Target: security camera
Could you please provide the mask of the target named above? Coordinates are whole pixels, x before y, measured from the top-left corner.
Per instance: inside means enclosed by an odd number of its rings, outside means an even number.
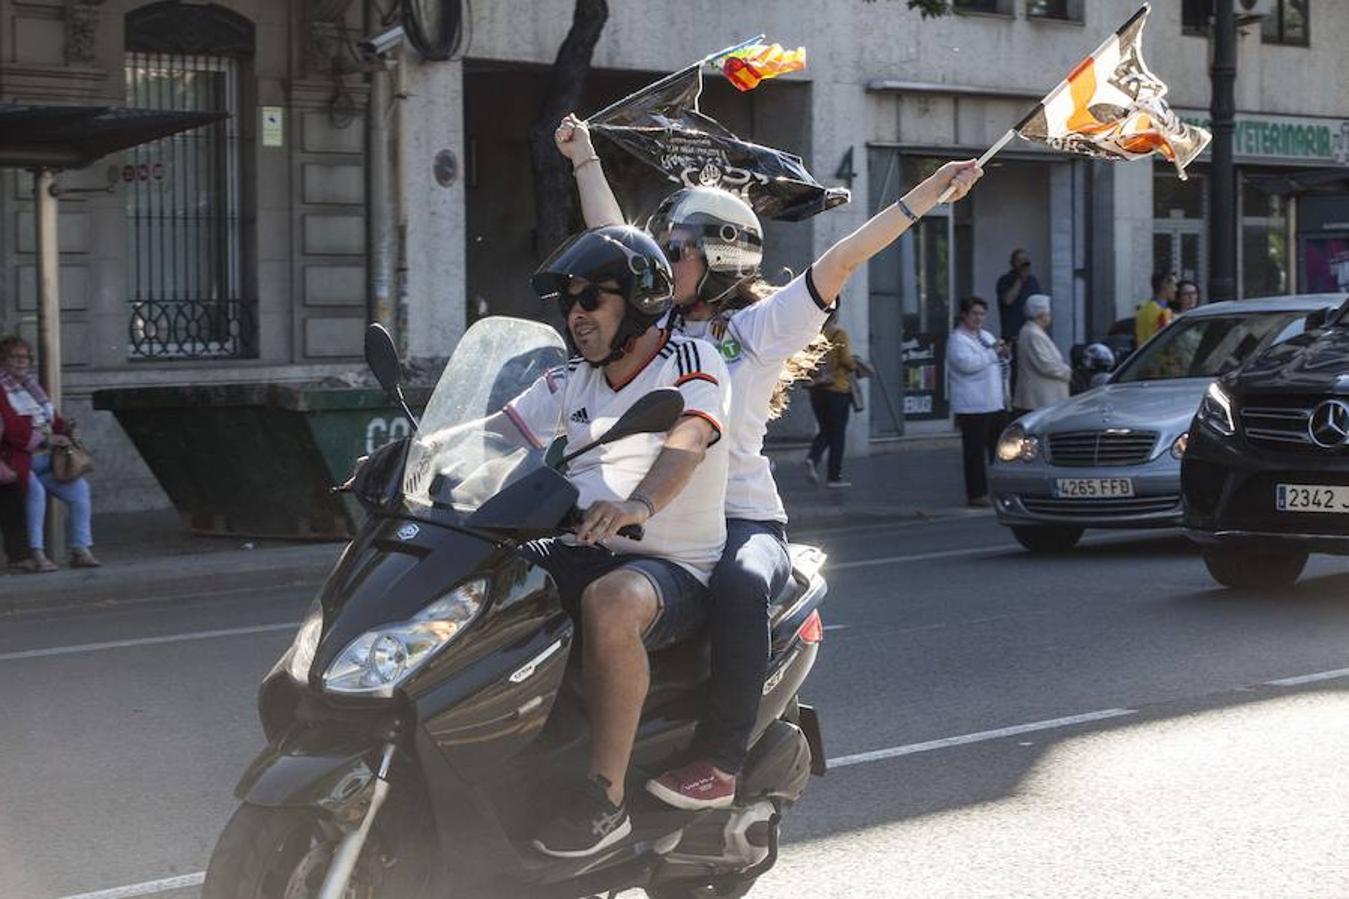
[[[399,46],[406,39],[403,26],[396,26],[382,32],[368,37],[358,43],[356,48],[369,60],[379,59],[384,57]]]

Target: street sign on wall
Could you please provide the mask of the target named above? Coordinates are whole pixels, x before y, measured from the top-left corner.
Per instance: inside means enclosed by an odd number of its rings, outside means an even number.
[[[1236,161],[1240,163],[1297,163],[1318,166],[1349,166],[1349,119],[1305,117],[1264,114],[1236,113],[1233,148]],[[1206,128],[1210,127],[1209,112],[1200,110],[1175,110],[1185,122]],[[1199,158],[1207,160],[1211,154],[1207,150]]]

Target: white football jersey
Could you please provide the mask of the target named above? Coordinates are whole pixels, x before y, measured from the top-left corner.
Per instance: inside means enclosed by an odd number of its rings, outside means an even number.
[[[563,434],[569,447],[578,448],[601,436],[639,398],[657,388],[676,387],[684,397],[684,414],[702,417],[714,427],[718,435],[682,492],[644,524],[644,540],[637,541],[615,536],[604,543],[613,552],[667,558],[683,566],[705,584],[721,555],[725,540],[724,512],[730,442],[721,438],[731,410],[730,381],[725,364],[714,347],[700,340],[668,334],[665,342],[647,364],[623,384],[611,385],[604,369],[591,366],[581,356],[571,358],[565,366],[550,371],[503,409],[530,443],[541,449]],[[571,462],[566,476],[579,490],[578,506],[584,510],[597,501],[626,501],[645,477],[663,448],[666,434],[634,435],[587,452]]]
[[[680,319],[679,333],[703,339],[715,345],[729,370],[732,390],[731,431],[726,436],[730,444],[730,463],[725,514],[729,518],[786,522],[787,517],[763,449],[769,415],[770,400],[786,359],[803,349],[820,332],[833,306],[825,303],[814,286],[810,269],[767,298],[732,312],[705,321],[687,322]]]

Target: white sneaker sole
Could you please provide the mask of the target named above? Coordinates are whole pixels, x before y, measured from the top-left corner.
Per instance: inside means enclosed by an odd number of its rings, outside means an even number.
[[[699,800],[690,798],[676,791],[671,790],[653,779],[645,783],[645,788],[647,792],[668,805],[683,810],[695,811],[730,808],[734,803],[734,794],[714,800]]]
[[[549,849],[537,840],[531,841],[532,846],[543,854],[559,858],[584,858],[598,853],[624,839],[631,834],[632,828],[630,815],[622,824],[607,835],[594,846],[583,850],[568,851]]]

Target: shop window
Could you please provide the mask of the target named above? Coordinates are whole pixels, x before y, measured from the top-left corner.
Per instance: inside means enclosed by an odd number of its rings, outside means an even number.
[[[1082,0],[1027,0],[1027,17],[1034,19],[1045,19],[1074,22],[1082,22],[1084,13]]]
[[[1240,236],[1241,274],[1240,297],[1258,297],[1290,293],[1289,225],[1286,198],[1280,195],[1266,193],[1243,178],[1241,192],[1241,232]]]
[[[1206,227],[1205,214],[1207,201],[1206,180],[1199,173],[1191,173],[1189,180],[1181,181],[1173,171],[1159,169],[1154,176],[1153,195],[1153,271],[1173,272],[1177,277],[1203,284],[1206,279]],[[1150,272],[1141,277],[1140,295],[1145,295],[1150,289],[1148,279]]]
[[[1182,0],[1182,34],[1196,36],[1207,36],[1210,32],[1213,13],[1213,0]]]
[[[1272,11],[1264,17],[1261,26],[1263,43],[1302,46],[1309,46],[1309,19],[1308,14],[1309,0],[1275,0]]]
[[[128,185],[125,194],[129,320],[129,356],[134,359],[236,358],[256,356],[256,314],[245,292],[241,210],[244,178],[238,122],[249,106],[241,97],[244,75],[253,54],[253,23],[221,7],[160,2],[126,14],[125,95],[129,106],[149,109],[223,113],[228,117],[217,123],[145,144],[128,152]]]
[[[953,0],[952,5],[956,12],[969,13],[977,13],[1001,15],[1013,15],[1012,0]]]

